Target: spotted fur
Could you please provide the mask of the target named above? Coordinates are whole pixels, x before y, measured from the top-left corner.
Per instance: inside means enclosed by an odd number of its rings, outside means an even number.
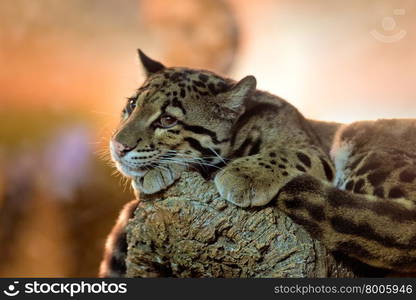
[[[104,277],[108,278],[115,277],[124,277],[126,270],[126,260],[125,262],[127,251],[127,238],[126,227],[129,219],[133,217],[134,212],[138,205],[138,200],[134,200],[125,205],[120,213],[120,214],[116,223],[108,237],[106,242],[105,247],[104,257],[100,265],[99,277]]]
[[[139,193],[154,193],[169,187],[186,168],[196,168],[206,174],[211,175],[221,196],[240,207],[263,206],[271,202],[320,240],[331,250],[341,252],[373,266],[387,268],[404,272],[416,270],[416,120],[383,120],[371,122],[359,122],[339,128],[335,135],[325,133],[323,122],[306,120],[292,105],[280,98],[256,89],[256,79],[251,75],[237,82],[206,71],[183,68],[168,68],[140,53],[140,57],[148,77],[145,83],[128,102],[123,112],[122,122],[112,139],[111,147],[113,159],[121,172],[132,179],[134,189]],[[330,152],[326,141],[334,141]]]

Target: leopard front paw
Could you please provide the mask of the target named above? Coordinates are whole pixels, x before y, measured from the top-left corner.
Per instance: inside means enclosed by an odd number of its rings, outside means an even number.
[[[165,189],[174,183],[178,178],[179,180],[181,173],[186,169],[182,166],[172,165],[166,165],[162,167],[156,168],[150,170],[141,177],[135,177],[132,182],[132,186],[136,192],[138,191],[147,194],[153,194]]]
[[[272,200],[273,196],[277,193],[275,179],[271,176],[266,177],[262,174],[260,174],[251,168],[245,168],[228,166],[216,175],[214,181],[220,195],[228,201],[240,207],[259,206],[265,205]]]

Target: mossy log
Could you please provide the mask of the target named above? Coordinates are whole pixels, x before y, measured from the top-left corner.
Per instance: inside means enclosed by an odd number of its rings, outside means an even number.
[[[142,198],[134,216],[130,221],[127,227],[128,255],[127,254],[127,277],[259,277],[263,278],[280,277],[353,277],[356,275],[350,269],[337,262],[325,249],[319,241],[313,239],[303,228],[272,206],[244,209],[237,207],[221,199],[212,181],[207,181],[196,172],[185,172],[181,179],[164,192]]]

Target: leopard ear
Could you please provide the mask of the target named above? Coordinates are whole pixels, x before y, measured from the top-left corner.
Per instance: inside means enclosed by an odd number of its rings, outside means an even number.
[[[245,99],[247,99],[256,89],[256,78],[251,75],[245,77],[235,84],[227,91],[222,95],[224,98],[223,106],[236,111],[240,109],[244,103]]]
[[[139,49],[137,50],[138,52],[139,58],[141,62],[143,67],[146,74],[146,76],[150,76],[152,74],[162,70],[165,69],[165,66],[159,62],[153,60],[146,55]]]

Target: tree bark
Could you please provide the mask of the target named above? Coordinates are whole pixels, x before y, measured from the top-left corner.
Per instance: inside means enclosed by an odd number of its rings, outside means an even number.
[[[336,262],[318,241],[312,239],[307,232],[278,210],[270,206],[259,208],[241,209],[221,199],[213,183],[204,179],[196,172],[186,172],[178,182],[164,192],[142,198],[134,216],[130,221],[127,227],[128,252],[127,261],[127,277],[283,277],[355,277],[354,272]]]

